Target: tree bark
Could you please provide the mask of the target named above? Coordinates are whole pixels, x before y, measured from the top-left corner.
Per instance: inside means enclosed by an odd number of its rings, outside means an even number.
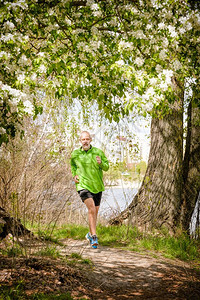
[[[183,115],[182,102],[178,99],[173,106],[169,114],[160,119],[156,118],[152,119],[151,128],[151,144],[148,164],[142,185],[132,202],[119,216],[111,220],[110,219],[110,224],[118,224],[123,222],[123,220],[129,219],[133,225],[147,229],[159,228],[163,225],[171,231],[174,231],[176,224],[177,226],[182,190],[182,172],[183,150]]]
[[[181,200],[181,207],[180,222],[184,230],[188,231],[191,218],[200,190],[200,109],[194,102],[190,102],[188,109],[188,118],[187,133],[185,153],[184,157],[183,166],[183,191]]]
[[[4,209],[0,207],[0,239],[4,239],[10,232],[13,236],[18,237],[23,235],[27,235],[32,236],[34,235],[26,228],[21,224],[20,220],[17,220],[10,216]]]

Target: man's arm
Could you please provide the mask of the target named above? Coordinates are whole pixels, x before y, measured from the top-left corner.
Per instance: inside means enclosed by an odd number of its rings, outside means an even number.
[[[100,167],[103,171],[107,171],[109,168],[109,162],[105,155],[103,151],[101,151],[101,156],[100,161],[98,158],[97,161]]]
[[[76,164],[73,157],[73,153],[70,161],[71,169],[72,176],[75,177],[77,168]]]
[[[74,161],[73,156],[70,161],[71,167],[71,172],[75,183],[79,183],[79,178],[77,174],[76,176],[76,173],[77,167],[75,162]]]

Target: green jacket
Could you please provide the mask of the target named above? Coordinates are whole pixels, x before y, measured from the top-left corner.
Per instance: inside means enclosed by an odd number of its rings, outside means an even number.
[[[84,189],[86,189],[95,194],[105,190],[103,180],[103,171],[107,171],[109,168],[109,163],[103,151],[95,147],[90,146],[92,147],[87,151],[83,151],[82,147],[73,151],[71,157],[71,170],[73,177],[78,174],[79,178],[79,183],[76,183],[76,187],[77,191]],[[96,160],[96,156],[100,156],[101,160],[101,164],[98,164]]]

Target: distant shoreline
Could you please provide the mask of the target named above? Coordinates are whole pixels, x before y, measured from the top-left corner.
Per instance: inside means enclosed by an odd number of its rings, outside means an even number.
[[[135,188],[139,189],[139,188],[141,184],[141,182],[129,182],[119,181],[115,184],[112,184],[108,185],[110,184],[105,185],[105,187],[106,189],[111,188],[117,188],[115,189],[124,188]]]

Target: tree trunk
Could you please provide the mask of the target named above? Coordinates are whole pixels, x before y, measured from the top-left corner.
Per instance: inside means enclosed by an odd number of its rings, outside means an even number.
[[[180,221],[184,230],[188,231],[191,218],[200,190],[200,109],[195,103],[191,102],[188,108],[188,122],[187,129],[186,148],[184,157],[183,168],[183,185],[184,183],[181,205],[181,210]]]
[[[6,237],[10,232],[13,236],[18,237],[22,235],[26,235],[33,236],[33,234],[26,228],[21,224],[20,220],[17,220],[10,216],[4,209],[0,207],[0,239],[2,239]]]
[[[155,228],[159,228],[163,225],[173,231],[177,223],[178,219],[182,189],[182,171],[183,149],[183,113],[181,101],[176,101],[169,114],[160,119],[156,118],[152,119],[151,128],[151,144],[148,165],[142,185],[129,207],[122,212],[119,216],[111,220],[110,219],[110,224],[119,224],[124,220],[129,218],[132,223],[137,226],[148,229]]]

